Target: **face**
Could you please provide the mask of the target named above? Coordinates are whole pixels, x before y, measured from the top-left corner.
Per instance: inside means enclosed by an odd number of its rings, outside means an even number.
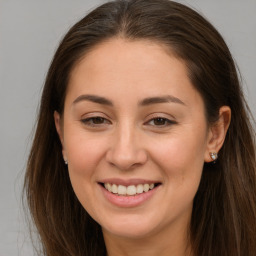
[[[119,237],[144,237],[171,230],[179,232],[188,226],[191,215],[193,199],[198,188],[204,162],[208,155],[209,134],[205,117],[203,101],[199,93],[195,90],[188,77],[186,67],[184,63],[167,52],[161,45],[146,41],[126,41],[122,39],[113,39],[97,46],[82,59],[73,69],[68,87],[62,119],[55,113],[56,124],[63,146],[63,156],[68,162],[68,168],[72,185],[79,200],[88,213],[102,226],[104,233],[112,234]]]

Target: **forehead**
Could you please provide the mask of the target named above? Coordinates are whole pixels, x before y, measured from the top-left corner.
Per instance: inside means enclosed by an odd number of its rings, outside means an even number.
[[[82,67],[93,70],[95,68],[100,68],[100,72],[107,71],[115,67],[118,68],[127,68],[129,64],[142,64],[136,66],[137,69],[142,70],[148,68],[153,64],[160,67],[161,64],[164,65],[171,59],[167,57],[175,58],[170,50],[164,44],[153,41],[147,40],[131,40],[120,38],[112,38],[102,42],[91,48],[81,59],[74,67],[71,73],[71,77],[81,70]],[[165,59],[165,62],[162,61]]]
[[[154,94],[167,94],[171,93],[188,100],[190,100],[185,97],[198,96],[188,77],[185,62],[177,58],[162,44],[145,40],[130,41],[119,38],[114,38],[98,45],[90,51],[77,63],[72,71],[69,83],[69,92],[77,95],[82,92],[98,94],[113,94],[123,92],[123,96],[130,92],[135,95],[142,94],[146,97],[150,97]]]

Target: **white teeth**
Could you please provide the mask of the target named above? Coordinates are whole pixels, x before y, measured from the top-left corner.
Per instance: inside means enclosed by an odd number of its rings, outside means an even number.
[[[104,187],[110,192],[112,192],[111,185],[112,184],[106,183],[105,182]]]
[[[112,185],[109,183],[104,183],[104,187],[110,192],[116,194],[124,196],[124,195],[128,195],[130,196],[143,193],[143,192],[147,192],[155,187],[155,184],[138,184],[137,186],[133,185],[127,186],[112,184]]]
[[[118,188],[116,184],[113,184],[112,187],[112,193],[116,193],[114,194],[118,193]]]
[[[126,187],[122,185],[118,185],[117,189],[117,193],[120,195],[126,195],[127,189]]]
[[[137,186],[137,192],[138,194],[143,193],[144,189],[143,190],[143,186],[144,185],[140,184],[138,185]]]
[[[149,184],[144,184],[143,188],[144,186],[144,192],[148,192],[149,190]]]
[[[133,185],[129,186],[128,185],[126,192],[127,195],[135,195],[136,193],[136,187]]]

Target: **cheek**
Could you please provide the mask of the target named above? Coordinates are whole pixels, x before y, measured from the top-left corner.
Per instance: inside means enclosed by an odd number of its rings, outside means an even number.
[[[104,154],[105,145],[107,144],[104,139],[100,140],[95,138],[83,135],[81,136],[77,133],[76,135],[70,136],[70,140],[67,136],[66,145],[66,151],[68,159],[69,165],[72,169],[72,171],[78,175],[84,176],[92,174],[97,167],[100,162],[100,160]]]
[[[200,134],[195,132],[189,131],[191,132],[182,132],[164,140],[160,140],[155,144],[154,148],[154,152],[151,154],[155,156],[155,159],[161,167],[165,171],[167,175],[187,176],[191,176],[196,174],[201,175],[202,170],[204,161],[204,153],[206,148],[206,144],[205,139],[202,135],[203,133]]]
[[[68,167],[70,179],[73,189],[77,197],[80,202],[90,215],[97,216],[97,212],[95,209],[95,202],[93,186],[92,186],[96,181],[97,170],[101,162],[102,157],[104,154],[104,145],[106,144],[104,140],[98,140],[85,135],[84,133],[75,132],[70,136],[66,136],[66,151],[68,159]]]

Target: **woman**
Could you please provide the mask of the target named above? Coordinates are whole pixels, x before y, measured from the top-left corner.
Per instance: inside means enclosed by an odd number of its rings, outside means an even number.
[[[53,59],[45,83],[34,141],[29,158],[25,182],[25,190],[33,220],[38,230],[44,255],[163,255],[251,256],[256,254],[256,192],[254,132],[249,120],[249,111],[244,100],[233,59],[224,41],[217,31],[200,15],[186,6],[167,0],[118,0],[101,5],[72,27],[62,41]]]

